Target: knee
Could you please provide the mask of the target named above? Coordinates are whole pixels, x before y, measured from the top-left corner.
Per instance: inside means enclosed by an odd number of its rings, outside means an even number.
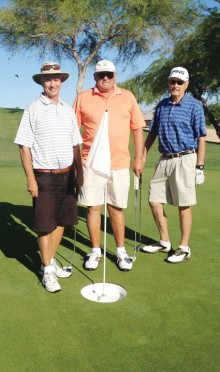
[[[161,208],[161,204],[157,202],[150,202],[149,200],[149,205],[152,210],[155,210]]]

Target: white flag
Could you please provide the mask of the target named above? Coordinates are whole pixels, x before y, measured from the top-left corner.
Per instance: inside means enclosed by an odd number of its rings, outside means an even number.
[[[94,139],[87,158],[86,165],[88,167],[89,167],[95,171],[96,173],[101,175],[107,178],[110,178],[110,169],[111,171],[110,162],[110,148],[108,130],[108,111],[106,111],[103,115],[102,119]]]

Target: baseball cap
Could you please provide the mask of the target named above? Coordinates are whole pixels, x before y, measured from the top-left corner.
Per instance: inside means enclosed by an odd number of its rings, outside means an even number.
[[[171,71],[169,76],[168,79],[173,78],[178,78],[183,81],[189,81],[189,75],[187,69],[186,69],[182,67],[174,67]]]
[[[115,65],[110,61],[106,60],[102,60],[97,63],[95,68],[95,72],[116,72],[116,70]]]

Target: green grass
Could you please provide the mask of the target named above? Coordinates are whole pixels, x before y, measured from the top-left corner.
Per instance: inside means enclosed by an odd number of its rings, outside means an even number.
[[[20,162],[17,147],[12,145],[21,113],[11,113],[7,110],[0,110],[0,134],[4,155],[1,150],[0,173],[0,258],[1,332],[0,343],[2,371],[10,372],[61,371],[123,371],[207,372],[219,370],[219,340],[219,211],[218,193],[220,178],[218,160],[220,146],[208,143],[205,176],[205,184],[199,187],[197,193],[198,205],[193,208],[193,226],[190,244],[192,249],[192,259],[179,265],[172,265],[165,263],[163,254],[150,255],[139,252],[133,270],[127,273],[120,272],[115,266],[115,245],[108,222],[106,276],[106,281],[123,286],[129,294],[122,301],[106,304],[87,301],[80,293],[82,288],[94,282],[103,282],[103,261],[95,272],[87,272],[82,268],[83,256],[91,249],[85,221],[85,208],[79,207],[79,223],[77,227],[76,253],[74,259],[74,271],[72,277],[61,282],[62,290],[59,294],[50,294],[45,291],[38,280],[37,273],[40,261],[35,234],[31,231],[32,221],[31,199],[26,189],[26,181]],[[152,149],[144,170],[142,196],[142,240],[144,244],[159,237],[147,202],[148,184],[158,156],[156,144]],[[129,207],[126,211],[126,246],[129,254],[133,254],[134,240],[134,192],[131,186],[129,197]],[[73,229],[67,229],[56,257],[63,264],[67,264],[73,258]],[[167,211],[172,241],[175,247],[179,242],[179,226],[177,209],[167,206]],[[8,117],[7,125],[3,122]]]

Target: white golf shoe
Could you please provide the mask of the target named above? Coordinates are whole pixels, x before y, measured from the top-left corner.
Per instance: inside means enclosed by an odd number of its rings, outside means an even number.
[[[159,242],[157,242],[157,243],[145,246],[142,247],[141,250],[147,253],[154,253],[161,252],[168,253],[171,249],[171,244],[170,247],[166,247],[164,246]]]
[[[56,276],[56,277],[61,278],[68,278],[73,274],[71,273],[73,272],[64,270],[60,267],[59,267],[55,259],[54,260],[54,261],[52,265],[54,272]],[[40,276],[41,275],[45,274],[44,273],[44,268],[42,264],[39,271]]]
[[[174,253],[174,254],[168,257],[167,260],[168,262],[173,263],[180,263],[187,259],[191,258],[191,251],[189,247],[188,250],[183,250],[183,249],[179,247]]]
[[[117,255],[117,262],[119,269],[125,271],[129,271],[131,270],[133,266],[133,262],[131,258],[129,258],[128,254],[126,252],[122,252]]]
[[[69,278],[72,274],[72,272],[70,271],[66,271],[62,269],[62,268],[58,266],[56,259],[55,258],[53,263],[52,266],[53,268],[54,266],[54,270],[56,277],[61,278]]]
[[[42,280],[42,284],[43,284],[46,290],[52,293],[54,293],[60,291],[61,291],[61,287],[54,272],[50,273],[47,273],[43,274]]]
[[[88,254],[87,255],[86,257],[87,259],[85,263],[85,269],[89,270],[93,270],[97,269],[98,266],[101,259],[101,255],[97,253],[93,252]]]

